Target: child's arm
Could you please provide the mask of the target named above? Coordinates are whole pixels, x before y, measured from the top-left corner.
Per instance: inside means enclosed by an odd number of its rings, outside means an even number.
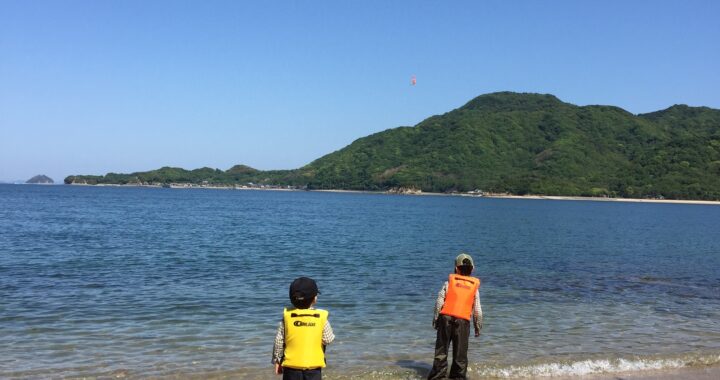
[[[476,291],[473,307],[473,317],[475,337],[479,337],[482,329],[483,321],[483,315],[480,302],[480,298],[479,291]]]
[[[335,337],[334,333],[329,321],[326,321],[326,322],[323,328],[322,341],[323,348],[324,347],[328,345],[334,341]]]
[[[446,294],[447,292],[448,282],[445,282],[441,290],[439,291],[435,306],[433,319],[432,324],[435,329],[437,328],[436,324],[439,314],[442,309],[444,305]]]
[[[284,323],[280,322],[277,330],[275,339],[273,349],[272,363],[274,364],[276,374],[282,374],[282,366],[281,366],[284,348]]]

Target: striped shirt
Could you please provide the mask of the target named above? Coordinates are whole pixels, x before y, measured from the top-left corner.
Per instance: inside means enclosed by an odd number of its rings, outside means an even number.
[[[480,301],[479,289],[475,294],[472,313],[473,319],[473,323],[475,330],[481,330],[483,323],[483,316]],[[439,314],[442,309],[444,305],[445,300],[448,287],[448,282],[446,281],[438,294],[436,301],[434,312],[433,323],[433,327],[435,327]]]
[[[272,364],[278,363],[281,364],[284,356],[285,340],[285,332],[284,323],[285,322],[281,321],[278,327],[273,347]],[[322,345],[326,346],[333,342],[335,338],[332,328],[328,320],[323,327],[322,338]]]

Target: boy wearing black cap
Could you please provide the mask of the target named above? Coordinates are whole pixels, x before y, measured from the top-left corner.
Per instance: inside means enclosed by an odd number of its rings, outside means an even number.
[[[273,349],[273,356],[272,361],[275,367],[275,373],[283,376],[283,380],[321,380],[321,370],[325,365],[324,348],[333,341],[335,337],[331,326],[328,320],[328,312],[324,310],[311,308],[317,301],[318,288],[314,280],[307,277],[301,277],[294,280],[290,285],[289,296],[294,308],[284,309],[283,319],[278,328]]]
[[[433,367],[428,376],[428,380],[447,379],[447,355],[449,346],[452,341],[453,360],[448,379],[466,379],[467,365],[468,365],[467,352],[470,328],[470,316],[473,318],[475,337],[479,337],[482,326],[482,313],[479,295],[480,279],[471,276],[474,267],[472,257],[465,253],[461,253],[455,259],[455,273],[450,275],[438,295],[435,308],[433,326],[437,331],[435,353]]]

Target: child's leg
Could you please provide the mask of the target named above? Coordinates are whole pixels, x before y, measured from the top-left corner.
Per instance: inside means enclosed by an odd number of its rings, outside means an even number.
[[[455,327],[453,330],[452,340],[453,350],[453,362],[450,369],[449,379],[466,379],[467,366],[468,364],[467,353],[470,329],[470,322],[467,320],[457,318],[453,318],[452,322]]]
[[[434,360],[432,369],[428,376],[428,380],[445,379],[447,374],[447,354],[453,327],[449,317],[445,315],[440,315],[436,323],[437,330],[437,334]]]

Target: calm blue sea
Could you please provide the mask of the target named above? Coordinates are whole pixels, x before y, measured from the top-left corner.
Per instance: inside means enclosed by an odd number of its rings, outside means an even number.
[[[270,362],[273,339],[292,279],[302,275],[316,278],[321,291],[318,307],[329,309],[337,340],[328,350],[327,378],[422,378],[431,365],[435,336],[431,324],[434,301],[460,250],[472,254],[482,281],[481,296],[485,321],[481,338],[470,338],[471,378],[567,375],[720,364],[720,206],[473,198],[339,193],[17,185],[0,185],[0,378],[127,377],[272,378]]]

